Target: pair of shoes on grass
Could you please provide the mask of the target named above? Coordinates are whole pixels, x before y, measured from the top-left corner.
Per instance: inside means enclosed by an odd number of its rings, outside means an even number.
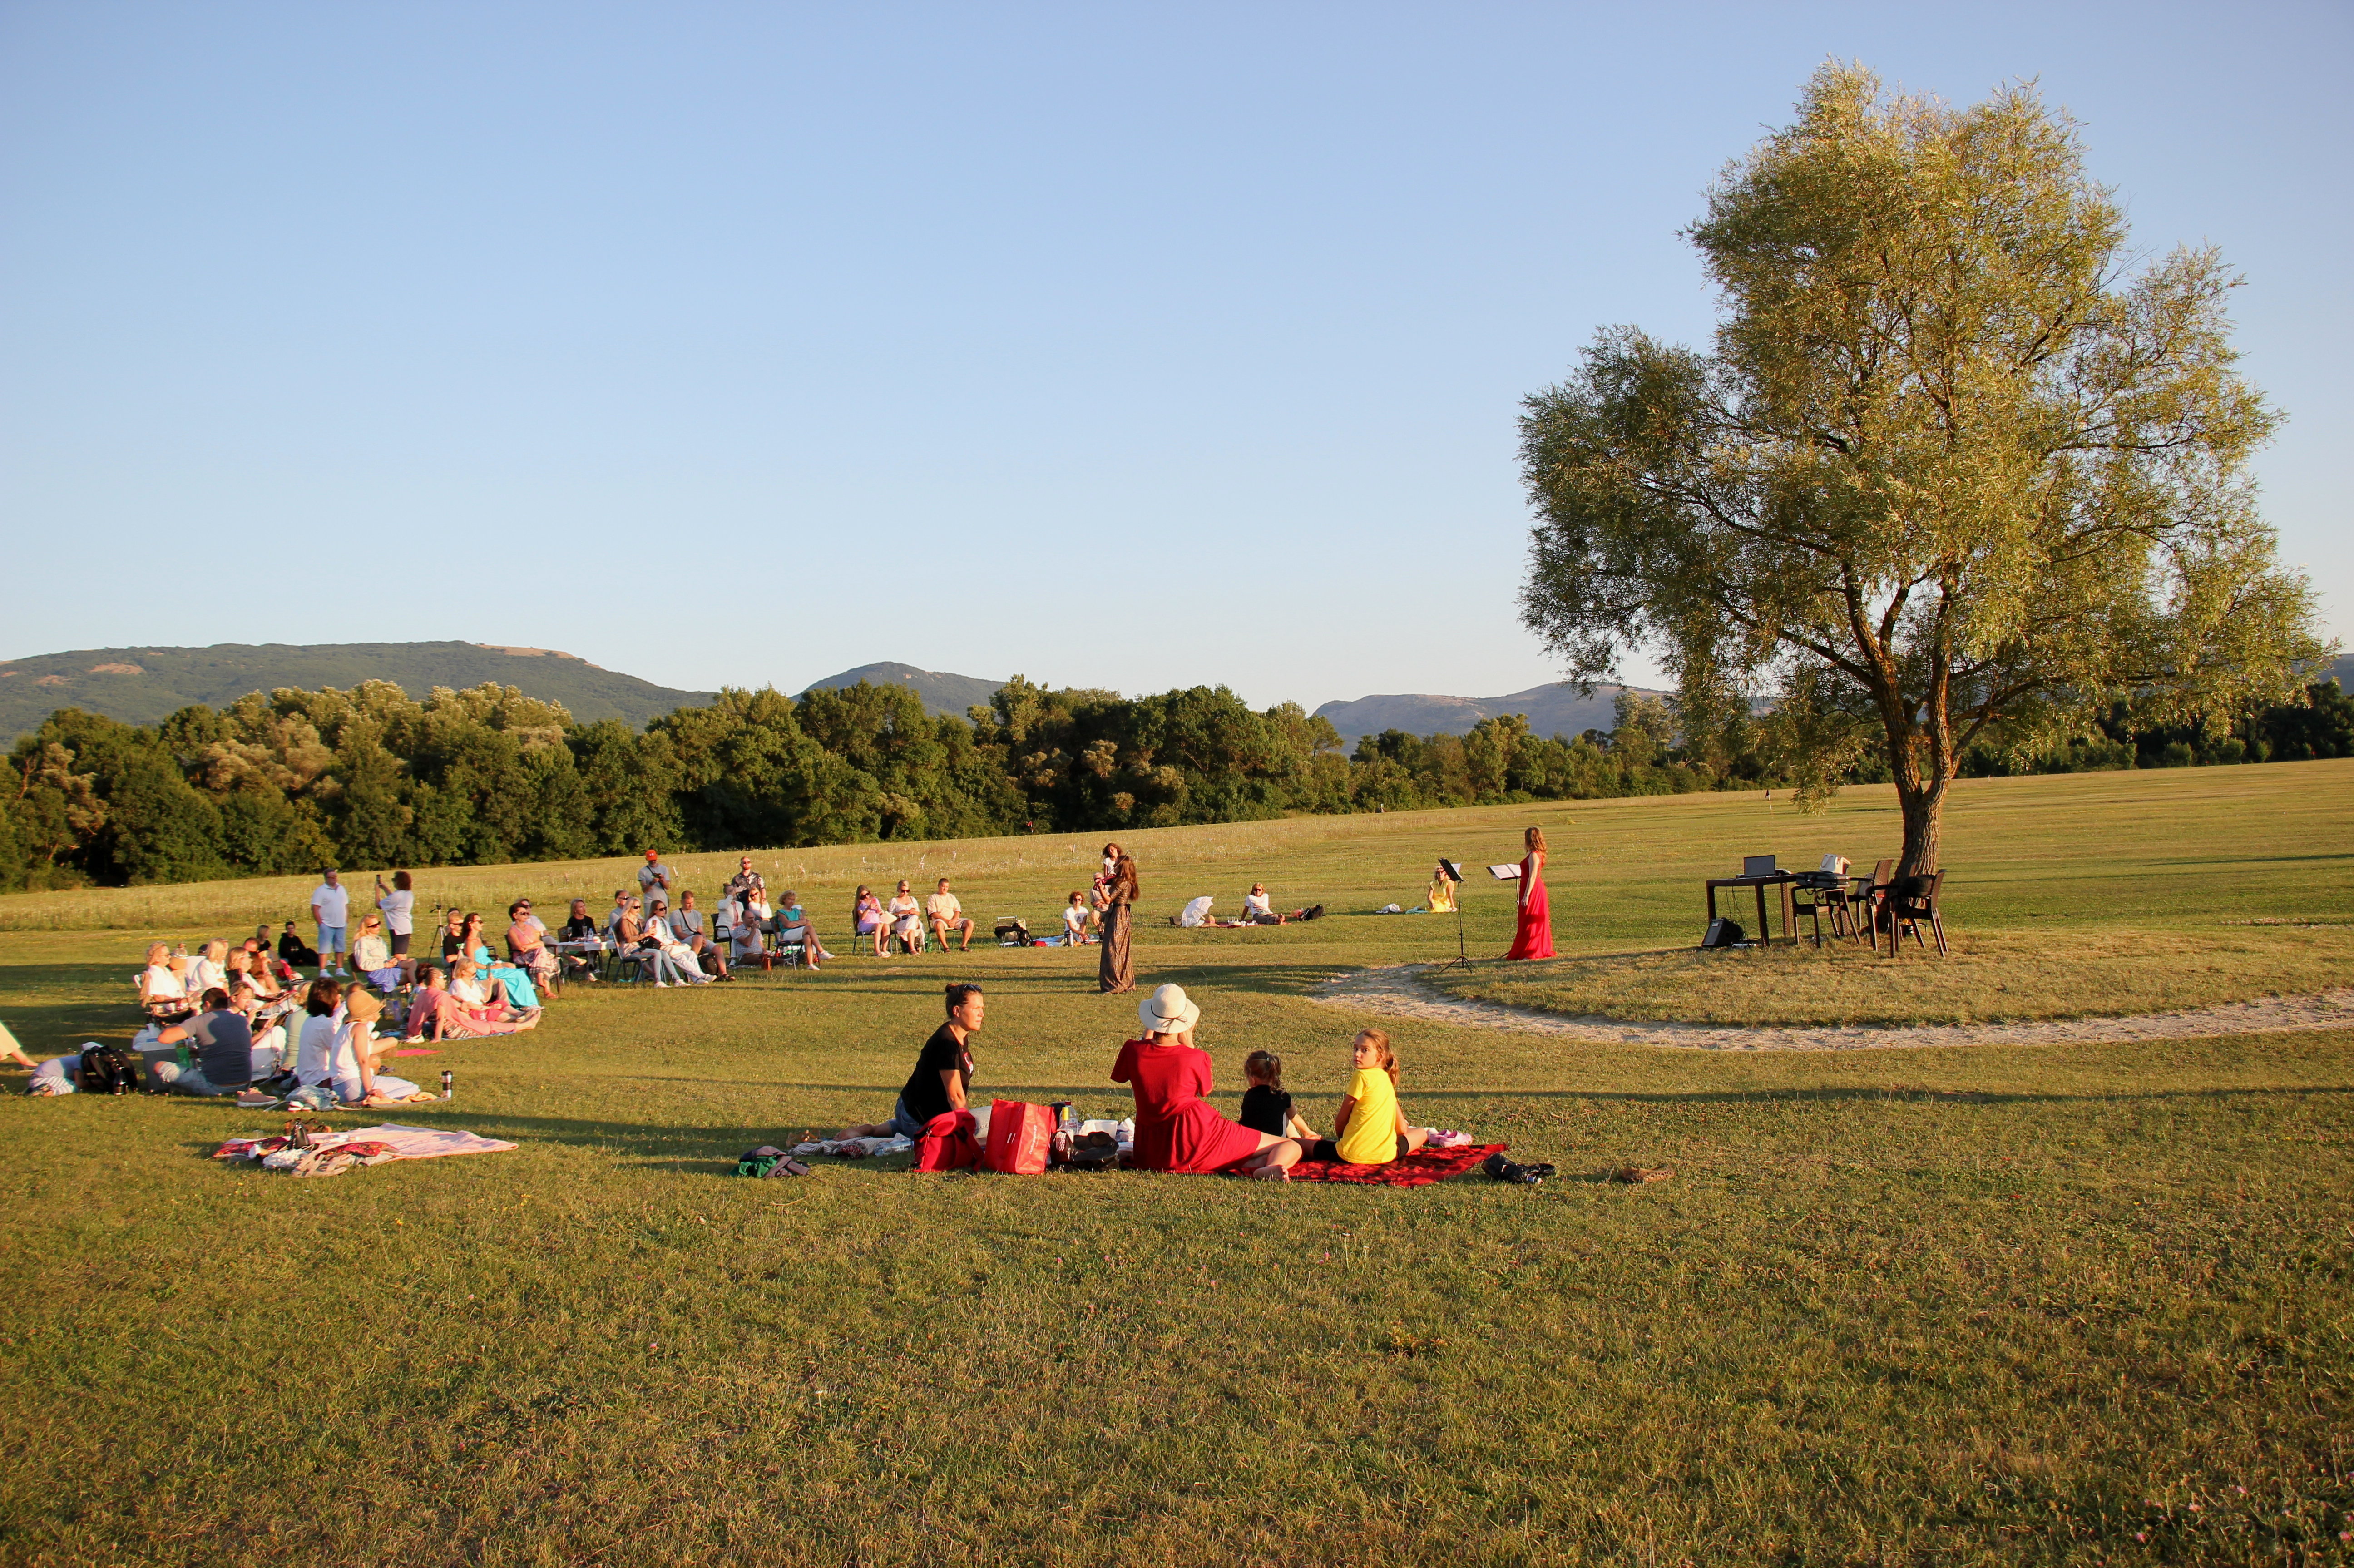
[[[1492,1179],[1511,1184],[1536,1185],[1553,1174],[1555,1167],[1547,1163],[1522,1164],[1510,1160],[1501,1153],[1490,1156],[1481,1168]]]

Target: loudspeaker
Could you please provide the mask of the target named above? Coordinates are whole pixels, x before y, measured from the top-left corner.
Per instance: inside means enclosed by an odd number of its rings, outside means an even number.
[[[1702,949],[1728,948],[1742,943],[1744,938],[1744,931],[1737,922],[1721,916],[1711,920],[1701,944]]]

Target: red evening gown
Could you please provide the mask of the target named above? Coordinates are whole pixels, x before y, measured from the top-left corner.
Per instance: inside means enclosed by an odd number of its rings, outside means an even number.
[[[1216,1171],[1257,1151],[1260,1134],[1222,1117],[1201,1097],[1213,1088],[1211,1058],[1197,1047],[1126,1041],[1110,1075],[1113,1082],[1132,1084],[1136,1107],[1131,1161],[1135,1168],[1192,1173]]]
[[[1524,859],[1525,896],[1520,907],[1515,938],[1505,958],[1509,959],[1537,959],[1555,957],[1549,919],[1549,900],[1541,870]]]

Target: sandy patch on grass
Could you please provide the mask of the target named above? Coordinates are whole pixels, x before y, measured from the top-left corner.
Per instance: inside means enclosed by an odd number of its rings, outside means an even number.
[[[1635,1023],[1597,1017],[1577,1017],[1441,995],[1422,983],[1428,964],[1358,970],[1325,982],[1310,994],[1318,1001],[1384,1015],[1449,1024],[1572,1037],[1602,1043],[1723,1051],[1824,1051],[1978,1045],[2115,1044],[2354,1027],[2354,986],[2306,996],[2262,999],[2154,1014],[1993,1023],[1836,1027],[1746,1026],[1672,1022]]]

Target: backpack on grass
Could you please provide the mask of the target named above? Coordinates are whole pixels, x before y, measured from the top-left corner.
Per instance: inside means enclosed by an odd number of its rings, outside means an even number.
[[[103,1095],[138,1092],[143,1061],[116,1044],[90,1044],[81,1054],[78,1066],[77,1080],[80,1092]]]

